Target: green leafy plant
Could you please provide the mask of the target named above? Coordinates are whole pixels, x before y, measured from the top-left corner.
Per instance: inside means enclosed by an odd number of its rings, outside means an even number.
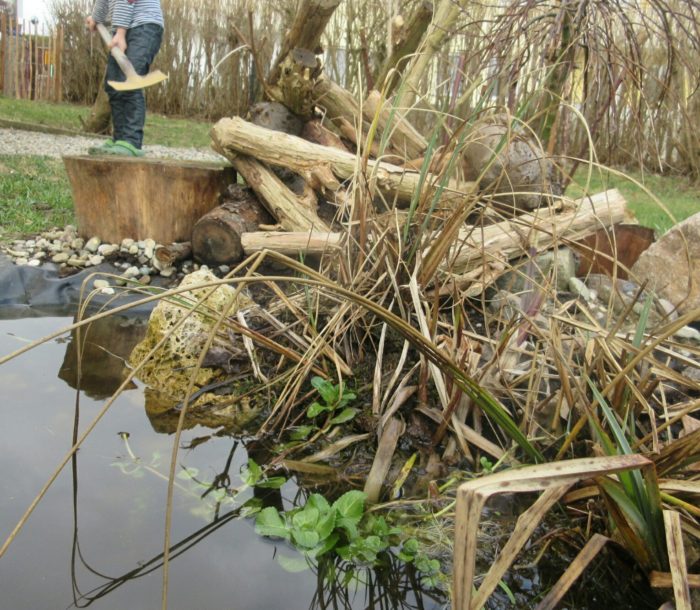
[[[403,529],[389,525],[384,517],[365,513],[366,495],[360,491],[354,490],[345,493],[331,504],[320,494],[311,495],[304,506],[280,513],[273,507],[266,507],[256,515],[256,532],[261,535],[285,540],[291,543],[308,559],[317,559],[334,551],[342,560],[355,565],[375,566],[379,563],[381,554],[400,544]],[[397,555],[404,563],[412,563],[421,576],[423,585],[427,587],[436,587],[441,579],[440,564],[438,560],[430,558],[421,550],[419,542],[414,538],[409,538],[402,543]]]
[[[326,424],[327,426],[344,423],[353,419],[357,413],[357,409],[346,406],[357,397],[353,392],[347,390],[343,384],[336,384],[315,375],[311,380],[311,384],[318,392],[322,402],[314,401],[307,409],[306,413],[308,418],[315,418],[323,413],[328,413],[331,417]]]

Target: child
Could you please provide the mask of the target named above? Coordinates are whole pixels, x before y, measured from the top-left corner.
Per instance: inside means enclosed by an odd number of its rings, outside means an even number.
[[[87,17],[86,24],[91,32],[95,31],[97,23],[105,23],[110,17],[113,35],[110,48],[116,46],[124,52],[138,74],[143,75],[148,73],[150,66],[160,47],[163,33],[163,16],[159,0],[95,0],[95,4],[91,15]],[[143,89],[117,92],[106,81],[124,81],[125,77],[114,58],[110,54],[107,66],[105,88],[109,98],[111,108],[113,131],[113,139],[95,149],[91,149],[90,153],[132,156],[143,156],[142,147],[146,107]]]

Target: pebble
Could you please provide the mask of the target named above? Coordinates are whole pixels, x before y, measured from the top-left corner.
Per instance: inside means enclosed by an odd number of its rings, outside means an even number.
[[[91,237],[85,245],[85,249],[89,252],[96,253],[98,249],[101,244],[101,240],[97,237]]]
[[[64,263],[68,261],[70,257],[70,255],[66,252],[58,252],[60,253],[54,255],[51,260],[55,263],[58,264]]]
[[[90,265],[95,266],[99,265],[103,262],[104,258],[102,255],[96,254],[89,257],[88,260],[90,264]]]
[[[27,265],[31,267],[37,267],[41,265],[41,260],[37,259],[32,259],[27,262]]]
[[[579,296],[588,302],[593,301],[593,296],[590,289],[580,279],[575,277],[571,277],[568,282],[568,286],[571,292]]]
[[[115,244],[102,244],[97,248],[97,253],[106,258],[114,255],[119,252],[119,247]]]
[[[126,269],[122,275],[122,277],[123,277],[127,279],[132,279],[139,276],[139,271],[138,267],[135,266],[131,266]]]
[[[96,289],[101,289],[108,288],[110,285],[108,281],[104,279],[98,279],[94,280],[93,285]]]

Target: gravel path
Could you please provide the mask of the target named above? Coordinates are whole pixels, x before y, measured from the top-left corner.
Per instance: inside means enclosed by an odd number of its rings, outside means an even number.
[[[2,128],[0,132],[0,155],[39,155],[58,158],[64,155],[73,155],[86,154],[88,147],[103,144],[103,139],[79,136],[56,135]],[[190,148],[173,148],[157,145],[147,145],[143,147],[148,157],[194,160],[223,160],[223,158],[211,150]]]

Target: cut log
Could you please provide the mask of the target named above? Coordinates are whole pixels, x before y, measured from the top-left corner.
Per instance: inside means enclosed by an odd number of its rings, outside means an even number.
[[[173,266],[177,263],[188,258],[192,255],[192,247],[190,242],[180,242],[167,245],[158,245],[155,249],[153,262],[155,267],[160,270],[168,268]]]
[[[309,202],[304,196],[300,198],[293,192],[263,163],[253,158],[233,153],[226,147],[215,144],[215,148],[230,159],[233,165],[258,196],[261,202],[285,231],[327,231],[328,227],[309,206]],[[268,133],[280,137],[294,137],[272,131],[264,130]]]
[[[108,156],[64,156],[63,160],[71,185],[79,233],[85,237],[99,236],[103,242],[118,243],[125,238],[142,239],[151,238],[160,243],[189,241],[194,223],[203,215],[219,203],[219,196],[229,184],[237,182],[235,171],[229,166],[218,163],[144,158],[131,158]]]
[[[319,168],[328,167],[339,180],[346,180],[356,175],[358,159],[355,155],[333,148],[316,145],[296,137],[264,129],[237,117],[222,119],[215,124],[211,132],[215,149],[228,158],[241,173],[249,184],[255,188],[235,159],[240,154],[255,156],[259,160],[274,165],[289,168],[303,176],[319,175]],[[428,174],[422,184],[420,172],[408,171],[396,165],[369,160],[367,166],[370,183],[374,183],[382,192],[391,198],[396,197],[399,206],[405,206],[409,204],[417,191],[421,188],[426,189],[437,183],[437,176]],[[475,192],[476,186],[473,182],[458,182],[452,179],[438,195],[441,202],[457,201]],[[333,190],[334,185],[328,183],[325,187]],[[310,226],[302,230],[311,230]]]
[[[260,231],[241,234],[241,242],[244,253],[248,255],[264,250],[268,250],[294,257],[301,255],[317,255],[335,252],[340,248],[343,235],[339,233],[319,232],[281,232]]]
[[[324,113],[325,117],[337,127],[345,138],[357,145],[362,141],[367,129],[364,125],[360,107],[354,95],[324,75],[322,75],[316,80],[313,91],[313,101]]]
[[[243,249],[241,243],[241,236],[244,232],[256,230],[260,224],[267,224],[271,223],[271,217],[261,205],[251,190],[238,185],[229,189],[228,195],[231,199],[210,211],[197,221],[192,232],[192,250],[196,260],[213,265],[221,265],[237,262],[243,258]]]
[[[385,97],[389,97],[400,81],[400,73],[405,67],[410,57],[416,52],[427,29],[430,24],[433,13],[433,3],[426,0],[422,0],[406,25],[402,29],[398,38],[394,43],[390,55],[375,78],[376,87],[384,91]]]
[[[528,255],[530,247],[540,251],[560,245],[569,245],[602,228],[609,227],[624,220],[626,213],[626,201],[618,190],[614,189],[575,201],[568,200],[560,211],[548,208],[542,208],[533,213],[525,213],[508,220],[485,226],[467,226],[461,229],[445,260],[440,266],[440,271],[451,275],[454,284],[467,291],[465,296],[475,296],[507,270],[506,260]]]
[[[381,94],[377,91],[371,91],[367,97],[363,106],[363,112],[366,119],[371,122],[377,115],[377,123],[380,133],[385,134],[389,129],[388,141],[394,151],[404,159],[414,159],[422,155],[428,147],[428,143],[422,135],[407,121],[403,118],[399,109],[392,110],[389,104],[382,105]]]

